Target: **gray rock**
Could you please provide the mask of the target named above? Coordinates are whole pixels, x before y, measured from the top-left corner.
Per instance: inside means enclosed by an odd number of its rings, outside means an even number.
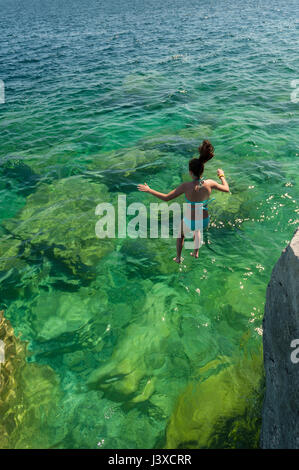
[[[295,449],[299,448],[299,324],[299,229],[297,229],[290,243],[284,251],[275,266],[267,290],[265,312],[263,323],[263,334],[264,362],[266,377],[266,390],[263,408],[262,418],[261,447],[268,449]],[[297,345],[290,346],[294,339],[298,340]]]

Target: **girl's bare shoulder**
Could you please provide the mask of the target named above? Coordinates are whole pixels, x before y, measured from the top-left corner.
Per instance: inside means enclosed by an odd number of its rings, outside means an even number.
[[[204,184],[209,185],[207,186],[213,187],[215,184],[217,182],[211,179],[205,179],[204,182]]]

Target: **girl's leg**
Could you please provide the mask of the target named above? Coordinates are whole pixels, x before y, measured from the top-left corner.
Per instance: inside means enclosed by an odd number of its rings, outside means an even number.
[[[198,258],[198,254],[200,243],[200,231],[198,230],[194,232],[194,251],[190,253],[190,254],[196,258]]]
[[[184,242],[183,224],[182,222],[181,227],[181,234],[177,239],[176,245],[177,249],[177,257],[173,258],[174,261],[178,263],[182,262],[181,261],[181,254]]]

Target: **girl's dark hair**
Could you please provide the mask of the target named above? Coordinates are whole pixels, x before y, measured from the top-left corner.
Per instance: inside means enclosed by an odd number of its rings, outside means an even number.
[[[214,148],[212,144],[211,144],[209,140],[204,140],[198,149],[199,151],[199,158],[194,158],[189,161],[189,171],[190,171],[196,176],[200,178],[204,171],[204,164],[209,160],[213,158],[214,154]]]

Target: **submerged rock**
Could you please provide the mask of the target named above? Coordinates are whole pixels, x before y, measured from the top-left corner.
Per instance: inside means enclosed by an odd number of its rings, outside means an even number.
[[[120,400],[128,399],[135,403],[147,401],[155,391],[156,378],[163,376],[167,373],[175,375],[178,366],[179,346],[177,335],[171,334],[171,325],[175,320],[177,307],[180,303],[180,296],[172,289],[160,284],[150,285],[150,281],[148,281],[149,294],[145,301],[140,321],[133,322],[127,327],[123,336],[117,344],[111,358],[106,364],[92,372],[88,380],[89,388],[104,390],[111,399]],[[188,371],[188,365],[184,357],[180,363],[181,370]],[[175,348],[175,355],[172,353]],[[167,314],[170,310],[172,314]]]
[[[211,137],[213,133],[213,128],[209,125],[196,125],[174,130],[176,129],[163,129],[159,132],[157,132],[153,135],[144,138],[139,141],[140,145],[146,148],[160,148],[172,152],[176,151],[188,155],[191,153],[197,153],[197,148],[202,139]]]
[[[3,224],[7,232],[11,234],[15,239],[23,241],[31,250],[51,259],[56,259],[75,274],[79,274],[89,277],[99,259],[113,248],[113,242],[109,239],[98,239],[95,234],[95,225],[98,219],[95,213],[96,206],[101,202],[109,202],[110,200],[106,185],[93,183],[82,177],[73,177],[56,181],[51,184],[41,184],[35,193],[31,194],[28,198],[25,206],[16,218],[8,220]]]
[[[20,193],[26,194],[31,192],[39,181],[40,176],[35,173],[22,159],[14,156],[4,158],[0,159],[0,173],[7,179],[15,180],[21,185],[18,189]]]
[[[37,337],[39,341],[46,341],[58,337],[63,334],[74,332],[84,326],[94,317],[101,314],[102,317],[107,303],[107,299],[104,291],[99,289],[97,292],[93,292],[87,287],[83,287],[76,292],[51,291],[47,292],[40,292],[38,296],[32,301],[31,306],[32,327],[34,328]]]
[[[166,440],[166,448],[247,448],[258,447],[260,423],[262,376],[262,358],[261,354],[249,358],[245,358],[233,365],[223,364],[223,369],[215,375],[210,375],[206,380],[189,384],[180,396],[167,429]],[[215,367],[214,361],[211,368]]]
[[[64,437],[64,430],[57,425],[58,411],[57,407],[60,396],[59,382],[54,372],[50,367],[43,365],[31,364],[26,361],[26,344],[14,335],[14,331],[9,321],[4,318],[4,312],[0,310],[0,339],[4,348],[4,353],[0,365],[0,414],[1,418],[0,429],[0,448],[48,448]]]
[[[0,240],[1,240],[0,247],[0,275],[6,275],[9,270],[13,268],[19,268],[23,264],[22,260],[19,256],[21,249],[21,242],[17,239],[12,238],[14,237],[8,236],[3,236]]]
[[[99,154],[98,158],[94,157],[92,162],[88,165],[88,169],[94,171],[103,171],[107,170],[117,172],[122,174],[126,177],[139,170],[143,171],[148,167],[149,171],[153,173],[153,169],[162,167],[165,156],[163,153],[155,149],[143,150],[139,148],[133,148],[129,149],[112,151]]]
[[[287,448],[292,449],[299,448],[299,421],[298,417],[299,399],[298,391],[299,387],[299,295],[299,229],[296,230],[291,242],[283,252],[275,266],[267,290],[265,312],[263,326],[264,363],[266,375],[266,391],[263,409],[262,421],[261,444],[262,448]]]

